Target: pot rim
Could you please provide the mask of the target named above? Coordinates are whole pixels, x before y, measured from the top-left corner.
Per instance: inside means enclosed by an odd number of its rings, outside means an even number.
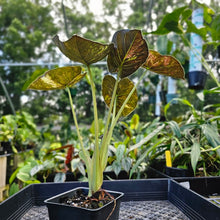
[[[94,209],[87,208],[74,206],[64,204],[57,202],[50,201],[52,200],[67,194],[73,191],[75,191],[79,189],[83,189],[88,190],[90,189],[87,187],[77,187],[73,189],[72,189],[56,195],[45,200],[43,201],[48,205],[55,205],[67,207],[72,208],[85,209],[83,210],[91,211],[95,212],[100,210],[105,207],[113,203],[115,201],[113,200],[106,204],[101,207]],[[104,190],[107,192],[111,194],[118,194],[118,196],[114,199],[117,200],[119,199],[125,194],[122,192],[107,190]]]

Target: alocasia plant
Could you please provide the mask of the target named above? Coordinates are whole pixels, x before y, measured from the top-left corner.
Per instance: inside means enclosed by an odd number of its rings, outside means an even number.
[[[96,42],[74,35],[68,40],[64,42],[60,41],[58,36],[55,36],[53,40],[63,54],[73,61],[82,63],[86,67],[87,72],[81,66],[63,67],[50,70],[41,75],[32,75],[30,79],[24,84],[24,89],[36,89],[41,90],[62,89],[66,89],[68,93],[75,125],[81,148],[80,155],[85,164],[87,172],[89,185],[89,197],[101,188],[103,181],[103,172],[106,167],[108,156],[108,147],[112,136],[113,130],[120,117],[129,115],[136,107],[138,99],[137,90],[137,86],[143,78],[148,70],[171,77],[184,79],[184,71],[180,63],[174,57],[168,56],[163,56],[154,51],[149,51],[148,46],[140,30],[120,30],[115,33],[110,44],[103,44]],[[95,143],[94,151],[91,157],[84,145],[78,124],[73,102],[69,88],[81,80],[87,73],[89,81],[91,87],[94,113]],[[99,128],[99,122],[96,99],[96,89],[94,80],[92,77],[90,66],[95,63],[105,58],[107,56],[107,63],[110,74],[104,76],[102,84],[102,94],[109,111],[105,124],[105,128],[100,141],[99,137],[100,135]],[[136,86],[128,77],[140,68],[147,69],[139,79]]]

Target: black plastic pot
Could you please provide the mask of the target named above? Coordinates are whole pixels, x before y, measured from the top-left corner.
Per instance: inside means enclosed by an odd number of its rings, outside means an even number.
[[[0,154],[6,154],[13,153],[12,149],[11,144],[10,142],[1,142],[0,145]]]
[[[109,220],[117,220],[119,216],[119,212],[121,199],[124,194],[124,193],[117,192],[111,191],[106,191],[109,193],[115,198],[116,205],[114,207],[114,200],[109,203],[99,208],[95,209],[88,209],[79,207],[75,207],[68,205],[62,204],[61,205],[60,200],[65,197],[70,197],[74,195],[78,189],[82,190],[84,194],[88,194],[88,188],[84,187],[79,187],[74,189],[58,195],[46,200],[45,201],[46,204],[48,208],[49,213],[49,217],[51,220],[55,220],[72,219],[74,216],[74,219],[93,220],[100,220],[107,219],[110,215]]]
[[[187,169],[185,169],[174,167],[167,167],[166,165],[166,161],[164,160],[155,160],[150,164],[150,168],[155,170],[153,171],[158,173],[160,176],[161,174],[167,178],[180,177],[192,177],[194,176],[193,171],[191,167]]]
[[[202,71],[192,71],[188,73],[188,81],[189,89],[200,90],[204,89],[206,80],[207,79],[207,75],[206,72]]]
[[[165,171],[166,175],[168,175],[170,177],[189,177],[190,175],[190,173],[188,169],[185,169],[173,167],[166,167]]]
[[[174,179],[180,183],[182,182],[186,183],[187,181],[188,185],[189,189],[190,189],[199,194],[207,198],[215,197],[217,198],[218,196],[219,204],[220,206],[220,177],[201,177],[191,178],[187,177],[189,178],[180,178]]]

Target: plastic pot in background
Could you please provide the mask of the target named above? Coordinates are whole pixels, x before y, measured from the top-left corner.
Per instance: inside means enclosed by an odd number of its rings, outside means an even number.
[[[60,202],[61,199],[66,197],[70,197],[75,194],[75,192],[79,189],[83,190],[84,194],[88,194],[88,188],[86,187],[79,187],[72,190],[65,192],[53,197],[46,200],[45,201],[46,204],[48,209],[50,219],[53,220],[73,219],[73,216],[75,220],[76,219],[91,220],[100,220],[107,219],[109,216],[109,220],[116,220],[119,218],[119,214],[121,199],[123,197],[124,193],[123,193],[105,190],[107,192],[112,195],[115,199],[115,201],[112,200],[112,201],[105,205],[99,208],[95,209],[89,209],[62,204]]]
[[[154,169],[156,172],[161,173],[164,175],[168,178],[177,177],[193,177],[193,172],[192,168],[185,169],[181,168],[173,167],[167,167],[166,165],[166,161],[164,160],[154,160],[150,165],[150,167]]]
[[[174,167],[166,167],[165,170],[165,174],[169,176],[170,177],[187,177],[191,176],[190,173],[191,172],[187,169],[178,168]]]
[[[175,181],[179,182],[180,184],[197,193],[204,197],[208,200],[214,204],[219,207],[219,213],[218,217],[220,217],[220,176],[215,176],[217,177],[211,176],[213,177],[200,177],[192,178],[194,177],[182,178],[175,178]],[[216,219],[220,219],[220,218],[216,218]]]
[[[200,90],[204,89],[207,77],[207,75],[205,71],[190,71],[188,74],[188,81],[189,89]]]
[[[190,189],[203,196],[208,198],[213,196],[218,197],[219,197],[220,200],[220,176],[213,176],[209,177],[198,177],[192,178],[194,177],[182,178],[175,178],[176,181],[180,183],[184,183],[188,182],[189,186],[188,185],[189,189]],[[220,203],[219,204],[220,206]]]

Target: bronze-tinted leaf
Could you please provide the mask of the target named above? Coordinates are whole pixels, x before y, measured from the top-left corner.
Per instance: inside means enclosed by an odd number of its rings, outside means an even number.
[[[41,90],[48,90],[63,89],[67,87],[71,87],[78,82],[84,77],[86,73],[82,73],[82,68],[79,66],[73,66],[69,67],[63,67],[50,70],[46,72],[37,78],[29,84],[28,89]]]
[[[117,114],[129,94],[132,89],[133,89],[134,85],[132,81],[127,78],[124,78],[119,81],[118,86],[116,93],[117,102],[116,103],[116,112]],[[102,85],[102,93],[104,100],[108,107],[110,106],[111,101],[115,84],[116,82],[115,78],[110,75],[106,75],[103,80]],[[121,116],[125,117],[126,116],[130,114],[136,107],[138,99],[137,90],[135,90],[132,95],[131,97],[125,106],[124,110],[122,112]]]
[[[64,42],[60,41],[58,36],[57,35],[52,39],[59,48],[63,54],[73,61],[82,63],[86,65],[91,65],[89,64],[95,63],[101,60],[108,55],[109,51],[114,48],[113,44],[107,45],[108,44],[103,44],[86,39],[76,35],[74,35],[68,40]]]
[[[115,48],[111,50],[109,55],[107,59],[108,68],[111,73],[116,73],[117,71],[120,75],[120,79],[128,76],[135,72],[146,60],[148,56],[148,47],[146,42],[143,38],[140,30],[120,30],[114,34],[112,41],[114,43],[115,47]]]
[[[149,55],[146,61],[143,65],[143,67],[157,73],[175,78],[185,79],[185,75],[184,70],[182,66],[178,60],[171,56],[167,55],[162,55],[156,51],[150,50],[149,53]]]

